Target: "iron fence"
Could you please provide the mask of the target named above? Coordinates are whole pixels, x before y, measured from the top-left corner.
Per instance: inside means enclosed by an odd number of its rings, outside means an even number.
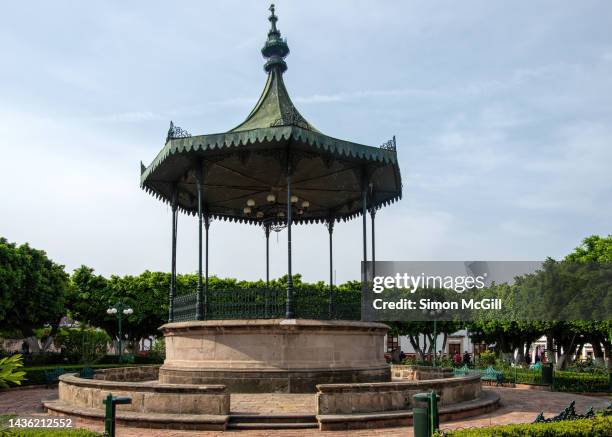
[[[205,318],[209,320],[232,319],[261,319],[284,318],[286,305],[286,289],[278,288],[237,288],[235,289],[209,289],[206,296]],[[342,291],[334,290],[330,304],[329,290],[303,288],[295,288],[293,296],[295,317],[305,319],[330,320],[361,320],[361,291]],[[197,292],[174,297],[174,321],[187,321],[196,319],[196,312]]]

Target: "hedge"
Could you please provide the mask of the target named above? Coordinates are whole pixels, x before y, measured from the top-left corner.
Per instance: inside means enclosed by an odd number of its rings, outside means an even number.
[[[555,391],[574,392],[606,392],[610,390],[610,382],[608,374],[573,372],[558,372],[554,372],[553,383],[553,388]]]
[[[599,437],[610,436],[612,431],[612,417],[607,417],[599,416],[592,419],[571,420],[549,423],[507,425],[481,428],[474,428],[440,432],[434,435],[440,437],[546,437]]]
[[[24,367],[20,369],[26,372],[25,379],[22,381],[21,386],[46,384],[46,379],[45,372],[60,368],[66,370],[66,373],[75,373],[86,367],[94,369],[99,368],[133,367],[135,364],[126,364],[122,365],[112,364],[104,364],[86,365],[80,364],[82,365],[60,365],[44,366]]]
[[[606,392],[610,391],[610,380],[608,374],[604,373],[571,372],[565,371],[554,371],[553,380],[553,388],[555,391],[568,392]],[[538,385],[542,385],[542,375],[541,370],[518,369],[510,368],[503,368],[502,371],[506,382],[512,382],[520,384]]]
[[[75,429],[66,428],[58,429],[43,428],[17,429],[14,428],[9,431],[0,431],[0,436],[15,437],[101,437],[101,434],[81,428]]]

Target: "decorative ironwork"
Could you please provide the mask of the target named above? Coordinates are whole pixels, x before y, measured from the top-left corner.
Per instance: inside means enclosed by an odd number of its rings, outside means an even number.
[[[289,108],[284,110],[280,118],[271,123],[270,127],[285,126],[297,126],[305,129],[309,129],[309,126],[305,119],[304,119],[294,106],[290,106]]]
[[[394,135],[391,140],[388,141],[384,143],[379,147],[382,149],[392,151],[396,151],[396,140],[395,135]]]
[[[556,416],[549,418],[545,418],[543,412],[538,415],[533,423],[543,423],[556,422],[568,420],[588,419],[594,417],[595,413],[592,406],[584,415],[577,414],[575,408],[575,401],[573,400],[567,407]]]
[[[211,320],[228,319],[246,319],[281,318],[285,317],[286,289],[282,288],[271,287],[270,288],[232,289],[209,289],[207,301],[207,319]],[[361,320],[361,291],[334,291],[333,310],[330,314],[328,289],[311,289],[297,286],[294,293],[294,309],[296,318],[327,320]],[[196,320],[196,293],[176,297],[174,301],[174,321],[180,321]]]
[[[167,134],[166,143],[168,140],[182,138],[187,138],[192,136],[189,132],[183,129],[178,126],[174,125],[173,120],[172,122],[171,120],[169,129]]]

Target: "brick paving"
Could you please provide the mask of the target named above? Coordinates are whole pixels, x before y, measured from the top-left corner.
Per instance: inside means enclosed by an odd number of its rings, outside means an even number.
[[[541,391],[491,387],[484,389],[496,391],[501,396],[501,408],[493,412],[475,418],[443,423],[442,429],[452,429],[470,427],[479,427],[502,424],[531,422],[542,409],[546,416],[556,415],[571,402],[575,399],[577,412],[582,413],[592,405],[595,409],[603,409],[612,401],[612,397],[590,397],[568,393],[546,392]],[[411,427],[390,428],[373,430],[341,431],[329,431],[322,433],[316,430],[266,430],[230,431],[220,432],[159,430],[123,427],[118,426],[117,437],[140,437],[144,435],[154,437],[208,437],[234,435],[240,434],[240,437],[261,437],[274,436],[300,437],[327,436],[332,437],[349,436],[362,437],[369,436],[408,437],[413,436]],[[306,413],[314,411],[314,395],[292,395],[280,394],[252,395],[232,395],[232,412],[247,412],[263,414],[270,413]],[[41,400],[57,398],[57,389],[38,388],[27,390],[16,390],[0,392],[0,414],[15,413],[20,415],[29,414],[42,414]],[[75,426],[82,426],[99,432],[103,431],[102,423],[96,425],[77,421]]]

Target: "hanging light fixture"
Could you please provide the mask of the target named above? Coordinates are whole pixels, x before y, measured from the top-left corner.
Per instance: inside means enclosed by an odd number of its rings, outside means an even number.
[[[305,209],[309,208],[310,204],[309,201],[305,200],[302,203],[302,208]]]
[[[304,211],[302,210],[304,209],[300,209],[296,212],[298,212],[298,215],[302,215]]]
[[[256,204],[254,199],[248,199],[247,202],[247,206],[252,207],[256,206],[254,205]]]
[[[292,195],[290,201],[291,199],[291,203],[297,203],[298,201],[298,197],[294,195]]]
[[[268,203],[275,203],[276,199],[276,196],[272,193],[271,193],[267,195],[266,199]]]
[[[283,211],[279,211],[277,215],[277,217],[282,218],[286,217],[285,216],[285,213]]]
[[[248,207],[244,207],[243,211],[245,215],[249,215],[252,211],[251,207],[247,206]]]
[[[262,211],[258,211],[256,214],[256,216],[259,220],[260,219],[264,217],[264,213]]]

